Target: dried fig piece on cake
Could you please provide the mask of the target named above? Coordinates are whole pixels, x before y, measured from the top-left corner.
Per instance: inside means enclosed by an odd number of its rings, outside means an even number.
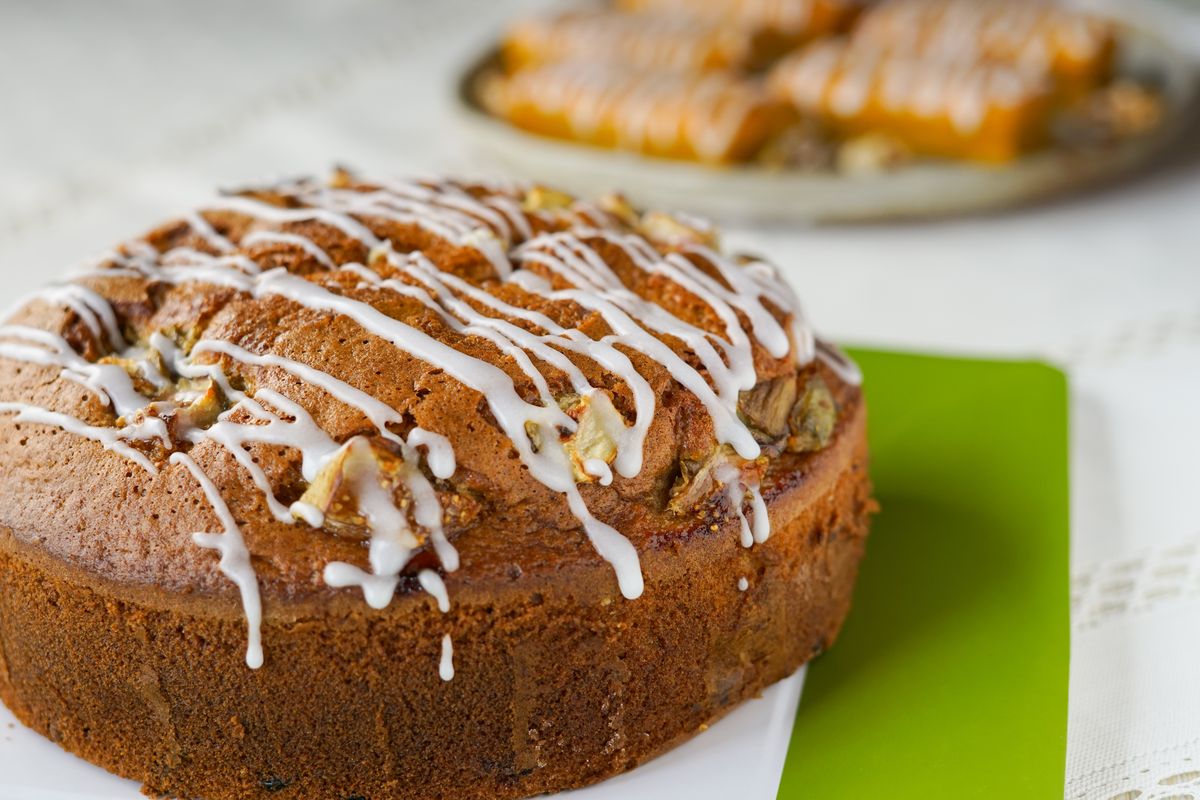
[[[586,396],[578,397],[566,412],[579,422],[576,431],[563,442],[577,482],[593,482],[601,479],[617,456],[617,442],[626,426],[622,416],[606,392],[596,391]],[[604,468],[598,466],[602,463]]]
[[[228,407],[224,393],[214,380],[206,378],[195,382],[189,382],[189,387],[176,394],[181,398],[189,401],[176,407],[172,417],[172,431],[174,435],[176,426],[180,428],[179,433],[182,434],[185,429],[198,428],[209,428]]]
[[[719,244],[716,229],[705,221],[678,213],[670,214],[660,211],[650,211],[643,214],[638,222],[637,229],[645,238],[657,244],[666,246],[699,245],[715,248]]]
[[[104,356],[97,360],[97,364],[118,366],[128,374],[136,391],[147,398],[157,398],[169,382],[167,369],[161,355],[157,350],[150,349],[143,352],[133,352],[126,354]]]
[[[636,228],[639,221],[639,212],[623,194],[613,192],[602,196],[597,203],[599,208],[614,217],[629,228]]]
[[[722,485],[716,475],[723,464],[738,460],[732,448],[726,445],[718,445],[704,458],[700,460],[685,457],[680,459],[680,473],[670,491],[668,509],[675,514],[683,514],[695,508]]]
[[[835,427],[837,419],[836,403],[825,381],[819,376],[814,375],[808,379],[804,392],[800,398],[792,407],[788,422],[790,431],[787,447],[790,452],[807,452],[822,450],[829,442]]]
[[[171,385],[171,389],[159,393],[160,400],[154,401],[147,399],[146,405],[119,422],[136,427],[151,418],[158,418],[165,423],[167,437],[174,443],[191,441],[190,433],[198,429],[207,429],[217,422],[221,414],[229,408],[228,400],[218,384],[210,378],[197,379],[184,379]]]
[[[763,381],[750,390],[740,393],[738,405],[739,416],[760,444],[776,442],[789,434],[789,419],[798,394],[797,377],[791,374]]]
[[[317,521],[316,511],[324,528],[338,535],[364,539],[370,536],[368,497],[381,491],[401,514],[406,514],[411,501],[406,492],[396,493],[404,484],[406,476],[416,468],[406,462],[395,444],[383,438],[357,436],[346,442],[320,470],[293,508],[293,515],[311,523]]]
[[[543,186],[537,185],[527,190],[522,201],[522,210],[530,213],[545,212],[566,212],[571,210],[575,199],[566,193]]]

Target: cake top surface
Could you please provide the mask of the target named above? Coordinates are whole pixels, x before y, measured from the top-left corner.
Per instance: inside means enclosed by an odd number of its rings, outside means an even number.
[[[829,439],[837,402],[857,379],[853,365],[811,336],[792,291],[771,266],[757,259],[723,255],[710,225],[681,215],[637,211],[617,195],[590,204],[544,187],[437,181],[368,180],[339,169],[328,182],[306,179],[227,192],[210,204],[128,242],[19,304],[0,329],[0,450],[5,462],[0,527],[110,579],[203,594],[239,590],[252,631],[248,661],[261,664],[256,634],[264,596],[279,597],[360,589],[371,607],[386,608],[397,591],[427,591],[446,609],[448,575],[480,579],[534,563],[603,558],[622,594],[635,599],[644,589],[638,551],[684,527],[724,489],[748,546],[770,533],[760,503],[759,484],[775,463],[818,449]]]

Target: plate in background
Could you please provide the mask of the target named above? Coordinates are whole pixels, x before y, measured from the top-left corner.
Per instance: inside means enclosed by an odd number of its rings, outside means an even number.
[[[717,167],[645,156],[543,136],[518,129],[484,111],[473,89],[481,75],[498,65],[498,48],[484,53],[457,79],[455,107],[460,126],[475,148],[516,176],[553,185],[592,197],[618,188],[639,205],[689,211],[719,219],[765,222],[841,222],[930,217],[995,210],[1078,190],[1134,171],[1165,150],[1187,130],[1196,106],[1198,79],[1196,62],[1164,36],[1147,26],[1123,28],[1121,74],[1151,73],[1162,78],[1167,114],[1159,129],[1143,136],[1089,151],[1045,150],[999,167],[931,160],[872,175],[845,176],[832,172],[789,172],[753,166]]]

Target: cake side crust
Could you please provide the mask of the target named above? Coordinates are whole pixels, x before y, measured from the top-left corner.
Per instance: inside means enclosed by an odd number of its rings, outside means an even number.
[[[0,534],[0,571],[7,579],[0,601],[0,697],[24,723],[92,762],[144,783],[147,793],[223,799],[381,797],[514,798],[585,785],[632,768],[684,740],[743,700],[789,674],[830,645],[847,612],[872,506],[866,468],[865,411],[860,402],[844,418],[834,442],[766,493],[774,530],[770,540],[749,550],[740,546],[732,517],[707,534],[672,540],[644,554],[648,591],[634,602],[613,593],[610,573],[525,576],[506,589],[461,587],[450,614],[438,615],[425,596],[399,599],[388,611],[311,616],[305,608],[269,613],[263,630],[270,660],[261,671],[247,670],[243,661],[244,627],[235,610],[213,602],[211,614],[184,598],[174,603],[135,602],[128,593],[46,562],[35,549]],[[455,643],[455,680],[443,683],[436,670],[442,636],[449,631]]]

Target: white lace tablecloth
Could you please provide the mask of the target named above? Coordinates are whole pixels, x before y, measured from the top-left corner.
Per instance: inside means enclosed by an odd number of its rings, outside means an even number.
[[[1124,187],[990,217],[918,224],[814,229],[731,230],[729,238],[771,256],[792,275],[820,330],[843,341],[886,347],[1045,358],[1065,366],[1072,378],[1073,630],[1066,798],[1161,798],[1199,794],[1200,779],[1200,524],[1192,510],[1200,480],[1200,142],[1165,167]],[[517,9],[545,3],[460,0],[300,2],[219,0],[193,4],[91,3],[6,3],[0,17],[0,275],[10,298],[63,271],[68,264],[207,196],[213,185],[278,174],[321,171],[335,161],[393,173],[490,173],[490,166],[462,148],[450,115],[453,70]],[[1176,27],[1200,52],[1200,27],[1193,19]]]

